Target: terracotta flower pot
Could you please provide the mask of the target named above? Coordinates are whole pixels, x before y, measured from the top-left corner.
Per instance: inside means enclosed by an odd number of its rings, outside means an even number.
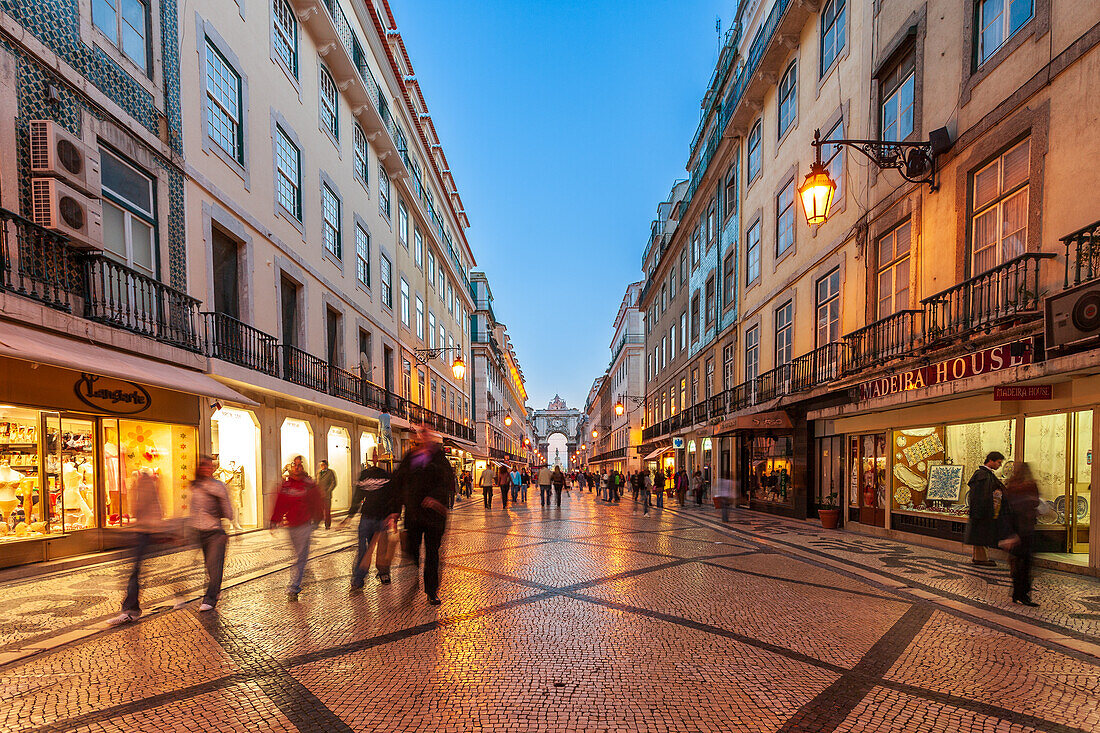
[[[840,517],[840,510],[837,508],[821,508],[817,511],[823,527],[824,529],[835,529],[838,525]]]

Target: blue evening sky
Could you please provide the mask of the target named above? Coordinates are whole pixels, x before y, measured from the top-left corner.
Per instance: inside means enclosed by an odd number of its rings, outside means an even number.
[[[608,366],[612,324],[627,283],[641,279],[640,260],[656,208],[676,179],[684,178],[689,143],[699,121],[699,105],[717,56],[716,19],[722,17],[722,31],[732,22],[735,0],[663,0],[648,2],[577,0],[544,2],[517,0],[390,0],[472,224],[467,233],[479,267],[488,273],[497,317],[507,325],[526,378],[530,406],[542,409],[557,392],[572,406],[582,407],[592,381]]]

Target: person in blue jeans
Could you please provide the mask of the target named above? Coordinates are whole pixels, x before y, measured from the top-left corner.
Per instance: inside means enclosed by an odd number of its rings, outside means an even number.
[[[303,456],[292,457],[288,477],[283,480],[276,499],[269,525],[271,529],[280,524],[286,524],[296,559],[291,580],[287,588],[288,600],[297,603],[309,554],[311,536],[315,527],[323,518],[324,500],[316,484],[306,471]]]
[[[371,465],[365,466],[359,476],[347,517],[340,523],[341,527],[349,523],[356,513],[360,513],[357,542],[357,549],[353,568],[351,585],[353,593],[364,587],[373,551],[379,583],[390,584],[390,560],[392,556],[387,547],[387,530],[395,524],[400,511],[401,499],[391,482],[391,476],[376,460]]]
[[[511,486],[511,499],[513,503],[517,502],[519,496],[522,483],[522,475],[518,467],[514,467],[510,474]]]

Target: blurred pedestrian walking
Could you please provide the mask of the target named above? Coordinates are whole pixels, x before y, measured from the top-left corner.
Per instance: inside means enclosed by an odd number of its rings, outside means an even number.
[[[562,493],[565,485],[565,478],[564,474],[559,466],[555,466],[550,478],[551,484],[554,490],[556,502],[556,507],[560,508],[561,506]]]
[[[511,473],[507,465],[502,464],[499,469],[497,476],[497,482],[500,490],[503,508],[507,510],[508,502],[508,496],[511,485]]]
[[[312,533],[324,515],[324,499],[314,480],[307,474],[302,456],[298,455],[292,459],[288,475],[281,483],[275,502],[269,526],[272,531],[276,525],[286,524],[296,558],[291,580],[287,587],[288,601],[298,601],[309,552]]]
[[[511,488],[511,499],[513,504],[517,502],[519,498],[520,491],[522,484],[522,474],[517,464],[512,470],[510,474]]]
[[[332,497],[338,481],[336,473],[329,466],[327,460],[320,460],[318,464],[317,484],[322,496],[324,499],[324,521],[326,530],[331,528],[331,515]]]
[[[418,426],[414,441],[414,446],[395,471],[393,482],[403,498],[407,539],[406,550],[415,563],[420,564],[420,547],[424,546],[423,576],[424,588],[431,605],[439,605],[439,560],[440,548],[446,525],[448,510],[445,503],[448,493],[453,490],[454,472],[444,454],[439,437],[423,426]]]
[[[659,469],[654,471],[654,490],[656,494],[656,505],[659,509],[664,507],[664,502],[666,486],[666,477],[663,471]]]
[[[354,592],[363,589],[373,553],[379,583],[387,584],[391,582],[390,571],[393,549],[388,534],[394,530],[401,508],[401,498],[392,483],[390,475],[376,459],[362,469],[358,478],[348,514],[339,526],[344,527],[358,512],[360,516],[357,538],[357,548],[352,574],[351,588]]]
[[[521,491],[520,495],[521,501],[526,504],[528,497],[528,488],[530,484],[531,478],[526,467],[524,467],[521,472]]]
[[[639,479],[641,487],[641,495],[644,509],[643,514],[648,516],[651,506],[651,500],[653,488],[653,480],[651,474],[647,471],[642,470],[639,475]]]
[[[222,522],[223,518],[232,522],[234,515],[227,487],[223,482],[214,478],[215,462],[211,456],[202,455],[196,465],[195,478],[190,484],[191,507],[188,525],[196,533],[202,549],[207,580],[207,588],[199,608],[200,613],[210,611],[216,606],[221,590],[228,537]]]
[[[551,498],[552,494],[551,479],[552,472],[548,466],[541,466],[538,471],[538,481],[540,488],[540,505],[547,507],[551,506]]]
[[[1027,462],[1017,464],[1011,477],[1005,485],[999,518],[1001,530],[999,546],[1009,552],[1013,587],[1012,602],[1032,607],[1039,606],[1031,599],[1032,583],[1032,560],[1036,519],[1041,504],[1036,483]]]
[[[995,546],[998,540],[997,512],[1003,493],[1004,486],[994,472],[999,470],[1005,459],[1004,455],[997,451],[992,451],[986,457],[984,464],[978,468],[968,482],[969,490],[968,496],[969,516],[963,542],[973,547],[972,565],[995,567],[997,562],[987,559],[987,548]]]
[[[136,473],[131,485],[130,495],[133,520],[129,527],[135,530],[133,553],[133,562],[127,586],[127,592],[119,615],[110,620],[110,625],[118,625],[132,621],[142,614],[139,601],[141,564],[149,554],[158,535],[165,530],[164,518],[159,492],[159,476],[148,469],[141,469]]]
[[[705,483],[702,472],[701,470],[697,469],[694,473],[692,479],[692,488],[696,506],[702,506]]]
[[[496,470],[487,462],[479,477],[479,485],[482,489],[483,493],[484,505],[486,509],[491,509],[492,499],[496,483]]]

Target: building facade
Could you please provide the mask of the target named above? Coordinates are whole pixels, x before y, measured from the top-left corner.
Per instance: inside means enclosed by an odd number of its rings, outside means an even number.
[[[591,438],[593,448],[588,461],[599,470],[606,468],[625,473],[636,471],[641,467],[642,457],[639,453],[645,400],[644,357],[645,348],[644,317],[638,303],[643,283],[637,282],[628,286],[615,319],[610,347],[611,359],[608,368],[588,405],[590,422],[597,435]]]

